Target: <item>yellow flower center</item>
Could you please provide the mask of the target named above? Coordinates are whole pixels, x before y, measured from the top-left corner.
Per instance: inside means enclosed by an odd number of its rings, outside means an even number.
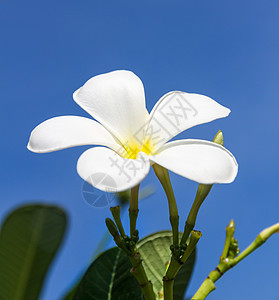
[[[151,155],[150,154],[154,148],[150,141],[151,140],[147,140],[142,143],[142,145],[140,145],[136,143],[131,143],[131,142],[125,145],[125,149],[126,151],[124,155],[123,156],[124,158],[135,159],[136,159],[139,152],[143,152],[147,154],[147,155]]]

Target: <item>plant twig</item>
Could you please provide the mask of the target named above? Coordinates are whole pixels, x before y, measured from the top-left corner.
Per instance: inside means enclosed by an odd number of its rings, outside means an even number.
[[[136,230],[136,224],[139,210],[138,207],[138,202],[139,184],[131,189],[130,200],[129,214],[130,222],[130,236],[134,235],[134,234]]]
[[[138,282],[141,288],[145,300],[155,300],[155,294],[153,290],[153,286],[151,281],[148,280],[146,273],[143,266],[141,257],[139,252],[135,249],[135,250],[133,254],[129,256],[129,258],[133,266],[130,272],[132,273]]]
[[[231,245],[237,241],[233,238],[233,234],[230,233],[234,231],[234,224],[232,220],[226,230],[227,231],[225,245],[223,251],[220,261],[216,269],[212,271],[202,284],[196,293],[191,300],[204,300],[212,291],[216,289],[215,282],[219,279],[230,269],[236,265],[246,257],[258,248],[264,243],[274,234],[279,232],[279,223],[271,226],[263,230],[249,246],[241,253],[237,256],[234,256],[235,247],[234,249],[231,247],[236,245]],[[230,243],[228,248],[228,242],[230,238]]]
[[[110,207],[110,210],[111,212],[117,227],[120,233],[123,238],[126,237],[126,236],[122,223],[120,215],[120,206],[116,206],[114,207]]]
[[[181,246],[185,245],[186,242],[193,228],[194,228],[198,213],[201,206],[204,201],[208,195],[213,185],[199,184],[197,191],[196,196],[188,216],[186,221],[185,224],[183,235],[181,239],[180,244]],[[223,146],[224,144],[223,138],[223,134],[221,130],[219,130],[216,134],[213,139],[213,142]]]
[[[184,230],[180,243],[180,245],[185,245],[188,238],[195,225],[199,209],[209,193],[213,185],[211,185],[199,184],[194,202],[192,206],[186,221],[185,224]]]
[[[201,232],[197,231],[192,231],[191,234],[189,244],[186,250],[182,256],[178,259],[177,259],[173,256],[172,255],[171,261],[167,270],[166,274],[163,279],[164,299],[167,300],[173,300],[173,288],[174,280],[178,272],[183,265],[187,260],[195,248],[201,236],[202,236]]]
[[[106,219],[106,224],[109,231],[113,237],[115,242],[117,246],[123,250],[126,253],[130,260],[132,265],[132,269],[130,271],[134,276],[138,282],[144,296],[145,300],[155,300],[155,296],[152,283],[148,279],[146,273],[142,264],[142,260],[139,252],[134,245],[132,249],[129,243],[128,243],[121,237],[115,224],[111,219],[107,218]]]
[[[177,251],[178,253],[179,245],[179,218],[177,206],[174,194],[170,180],[168,170],[154,163],[153,168],[155,173],[161,183],[166,194],[168,200],[169,208],[170,223],[172,228],[173,238],[173,253]]]

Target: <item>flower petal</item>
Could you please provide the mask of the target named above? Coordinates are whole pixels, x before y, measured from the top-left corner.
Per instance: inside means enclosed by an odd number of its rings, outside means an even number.
[[[148,158],[152,161],[182,176],[197,182],[205,184],[224,183],[231,183],[235,178],[238,171],[238,165],[233,155],[225,148],[215,143],[201,140],[192,140],[181,140],[168,143],[163,146],[160,153]]]
[[[225,117],[229,115],[230,109],[226,108],[207,96],[197,94],[174,91],[165,95],[159,100],[151,111],[150,116],[146,130],[146,135],[153,146],[157,149],[178,134],[183,131],[194,126],[212,121],[216,119]]]
[[[108,192],[118,192],[126,190],[140,183],[145,178],[149,171],[150,163],[146,156],[143,155],[136,159],[129,159],[123,158],[110,149],[102,147],[95,147],[84,152],[78,160],[77,167],[78,174],[86,181],[90,184],[99,189]]]
[[[116,71],[96,76],[90,79],[79,89],[73,95],[75,101],[94,118],[98,121],[109,131],[123,143],[131,142],[131,138],[135,137],[135,140],[142,142],[143,132],[142,128],[146,121],[148,115],[146,114],[144,88],[142,82],[135,74],[129,71]]]
[[[27,146],[29,150],[39,153],[45,153],[60,150],[71,147],[85,145],[100,145],[107,146],[116,151],[120,149],[121,147],[115,140],[113,136],[100,124],[90,119],[76,116],[63,116],[50,119],[38,125],[32,132]]]

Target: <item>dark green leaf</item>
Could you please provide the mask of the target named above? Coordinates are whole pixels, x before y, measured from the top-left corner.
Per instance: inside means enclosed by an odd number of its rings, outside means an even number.
[[[66,295],[61,299],[65,300],[70,300],[74,299],[74,296],[77,290],[78,286],[79,285],[76,285],[69,290],[71,291],[68,291]]]
[[[10,214],[3,223],[0,234],[0,289],[1,293],[0,298],[7,300],[34,300],[38,299],[43,282],[48,268],[62,240],[66,226],[66,215],[62,210],[53,206],[31,205],[19,208]]]
[[[105,231],[105,232],[98,245],[97,246],[96,250],[94,252],[93,257],[96,258],[99,253],[103,252],[104,249],[111,238],[111,236],[108,231]],[[73,285],[62,299],[65,300],[72,300],[77,290],[77,288],[82,278],[83,275],[84,274],[80,275],[76,281],[77,282]],[[94,260],[94,259],[92,259],[92,263]]]
[[[106,251],[97,258],[91,265],[87,271],[77,289],[77,291],[73,299],[76,300],[105,300],[109,299],[114,300],[142,300],[142,294],[139,286],[136,280],[130,272],[132,266],[126,254],[120,249],[115,247]]]
[[[170,260],[171,251],[170,250],[170,246],[172,243],[172,231],[162,231],[148,236],[141,240],[138,244],[138,249],[140,253],[143,260],[144,267],[146,271],[148,279],[152,281],[154,290],[156,294],[163,291],[162,279],[165,274],[167,265]],[[190,279],[192,272],[195,260],[195,251],[193,251],[189,258],[180,270],[177,275],[174,282],[174,299],[178,300],[183,299],[184,294]]]

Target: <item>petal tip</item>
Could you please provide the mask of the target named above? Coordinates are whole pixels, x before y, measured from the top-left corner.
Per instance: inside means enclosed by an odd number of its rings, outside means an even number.
[[[77,89],[75,92],[74,90],[73,97],[74,101],[77,101],[77,96],[81,88]]]
[[[43,153],[48,152],[41,149],[36,148],[36,141],[35,142],[34,144],[34,139],[36,140],[36,136],[35,134],[35,139],[34,137],[34,133],[36,129],[38,126],[31,132],[30,137],[28,143],[26,147],[28,150],[34,153]]]
[[[30,151],[32,152],[36,152],[37,151],[33,148],[32,143],[32,136],[33,130],[30,135],[30,137],[27,144],[26,148]]]
[[[33,152],[33,150],[31,146],[30,139],[26,147],[28,150]]]
[[[229,108],[226,108],[226,117],[230,115],[231,111]]]

